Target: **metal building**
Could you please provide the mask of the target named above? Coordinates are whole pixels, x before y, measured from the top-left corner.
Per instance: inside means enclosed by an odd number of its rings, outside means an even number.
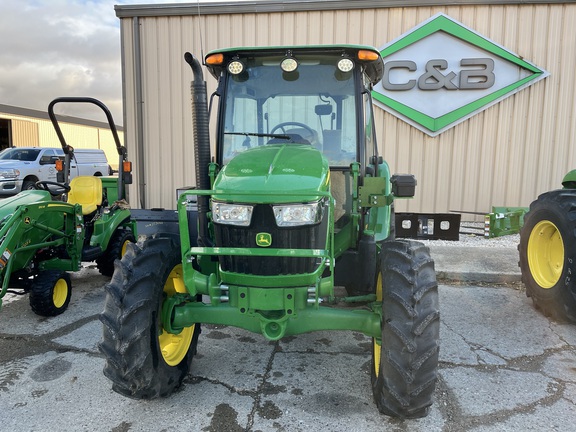
[[[0,104],[0,150],[10,147],[27,147],[31,146],[44,147],[60,147],[61,145],[47,112],[43,111],[12,106]],[[112,134],[107,123],[75,117],[58,115],[62,131],[68,143],[75,148],[83,148],[100,149],[104,151],[110,164],[114,169],[118,168],[118,155]],[[122,127],[116,126],[119,137],[122,143],[124,132]]]
[[[121,21],[122,61],[124,84],[124,123],[129,154],[136,163],[135,182],[131,187],[131,201],[134,206],[175,208],[175,189],[194,184],[194,162],[189,87],[191,72],[182,57],[187,50],[199,57],[212,49],[235,46],[356,43],[385,48],[414,29],[421,31],[436,17],[442,17],[457,38],[465,32],[463,47],[445,49],[446,53],[472,48],[478,55],[466,54],[460,63],[461,67],[453,72],[441,66],[437,59],[421,59],[451,102],[458,94],[464,83],[479,87],[491,85],[498,66],[483,54],[482,50],[510,60],[514,67],[540,70],[540,78],[531,85],[520,85],[506,97],[495,99],[476,111],[472,102],[468,104],[468,113],[452,124],[430,134],[388,109],[376,108],[377,134],[381,151],[393,172],[415,174],[418,181],[415,199],[397,203],[397,211],[426,212],[447,212],[451,210],[489,212],[492,206],[527,206],[540,192],[559,187],[564,173],[575,167],[576,137],[576,85],[573,76],[576,69],[576,5],[573,1],[429,0],[283,1],[272,0],[217,3],[115,6],[116,13]],[[389,72],[416,73],[416,59],[407,59],[389,67]],[[390,78],[390,87],[414,84],[416,79]],[[460,73],[460,88],[446,79]],[[215,89],[215,81],[206,73],[209,93]],[[420,87],[430,89],[432,80]],[[441,29],[442,38],[451,31]],[[471,63],[474,71],[464,72]]]

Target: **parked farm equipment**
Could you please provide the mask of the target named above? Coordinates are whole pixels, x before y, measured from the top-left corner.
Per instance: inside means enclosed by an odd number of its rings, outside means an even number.
[[[437,377],[439,326],[438,296],[434,265],[427,248],[418,242],[394,239],[393,200],[413,197],[416,181],[412,175],[390,175],[389,168],[377,151],[370,89],[382,78],[383,63],[378,51],[369,46],[336,46],[237,48],[214,51],[205,56],[205,65],[218,82],[219,102],[215,161],[211,161],[208,127],[207,91],[199,62],[189,52],[185,56],[193,71],[192,96],[197,188],[185,191],[178,200],[179,239],[158,236],[129,246],[107,287],[100,348],[106,358],[104,373],[112,382],[114,390],[129,397],[145,399],[170,395],[182,382],[191,368],[202,323],[234,326],[261,334],[270,341],[318,330],[354,330],[372,338],[372,389],[379,411],[397,418],[425,417],[431,404]],[[337,287],[345,287],[346,293],[339,298]]]
[[[0,276],[2,283],[0,302],[8,291],[20,294],[28,293],[32,310],[39,315],[54,316],[64,312],[69,304],[72,286],[67,272],[80,270],[82,261],[95,261],[101,274],[111,276],[114,269],[114,260],[122,256],[128,242],[135,242],[134,225],[130,218],[130,211],[124,203],[125,185],[131,182],[130,166],[126,156],[126,150],[121,144],[110,112],[101,102],[91,98],[57,98],[49,104],[48,112],[65,154],[64,162],[56,157],[52,164],[61,169],[58,181],[40,181],[36,183],[36,190],[27,190],[0,201]],[[54,106],[59,103],[91,103],[101,108],[106,116],[114,138],[119,158],[119,177],[102,177],[80,176],[69,181],[70,164],[74,149],[67,144],[54,111]]]
[[[576,323],[576,170],[571,170],[562,181],[563,188],[543,193],[530,205],[530,210],[524,217],[524,225],[521,231],[519,249],[520,259],[519,263],[527,295],[531,297],[536,307],[546,315],[558,320]]]

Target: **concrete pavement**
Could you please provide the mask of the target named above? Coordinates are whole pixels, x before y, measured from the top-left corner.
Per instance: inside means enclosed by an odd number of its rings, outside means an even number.
[[[495,247],[463,246],[456,244],[452,246],[436,245],[430,242],[429,246],[432,257],[435,261],[435,267],[438,279],[459,282],[507,283],[521,281],[521,273],[518,265],[519,257],[517,247]]]
[[[104,360],[96,347],[102,333],[98,315],[103,307],[105,278],[91,267],[73,275],[74,293],[69,310],[61,316],[49,319],[36,316],[31,312],[26,298],[7,304],[0,312],[0,421],[1,430],[36,431],[104,431],[117,432],[140,431],[363,431],[391,430],[396,431],[490,432],[573,430],[576,419],[576,326],[554,323],[536,312],[521,289],[464,282],[479,273],[496,275],[506,273],[502,267],[517,263],[512,250],[499,257],[497,270],[486,267],[496,255],[492,248],[487,259],[479,248],[445,250],[432,246],[439,276],[455,274],[465,259],[471,264],[453,280],[465,281],[457,284],[442,283],[439,288],[441,308],[441,341],[439,377],[433,406],[427,418],[402,422],[379,414],[373,402],[370,387],[371,340],[358,332],[318,332],[269,343],[259,335],[233,328],[204,326],[191,374],[177,393],[168,398],[149,401],[127,399],[113,392],[110,383],[102,374]]]

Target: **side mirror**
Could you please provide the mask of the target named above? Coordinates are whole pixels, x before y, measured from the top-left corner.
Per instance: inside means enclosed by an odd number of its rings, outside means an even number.
[[[40,165],[55,164],[55,160],[58,159],[56,156],[52,156],[46,155],[48,156],[42,156],[39,161],[39,163]]]

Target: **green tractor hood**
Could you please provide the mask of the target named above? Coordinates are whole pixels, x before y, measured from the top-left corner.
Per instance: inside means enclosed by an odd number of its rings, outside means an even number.
[[[215,192],[213,198],[220,201],[262,203],[284,203],[314,201],[320,199],[328,191],[329,175],[329,167],[328,162],[319,151],[310,145],[294,144],[280,144],[278,145],[268,145],[247,150],[239,154],[222,169],[216,179],[213,188]]]
[[[49,192],[37,190],[29,190],[10,197],[0,200],[0,220],[2,220],[6,217],[12,215],[20,206],[24,206],[32,204],[45,202],[48,203],[53,202]]]

